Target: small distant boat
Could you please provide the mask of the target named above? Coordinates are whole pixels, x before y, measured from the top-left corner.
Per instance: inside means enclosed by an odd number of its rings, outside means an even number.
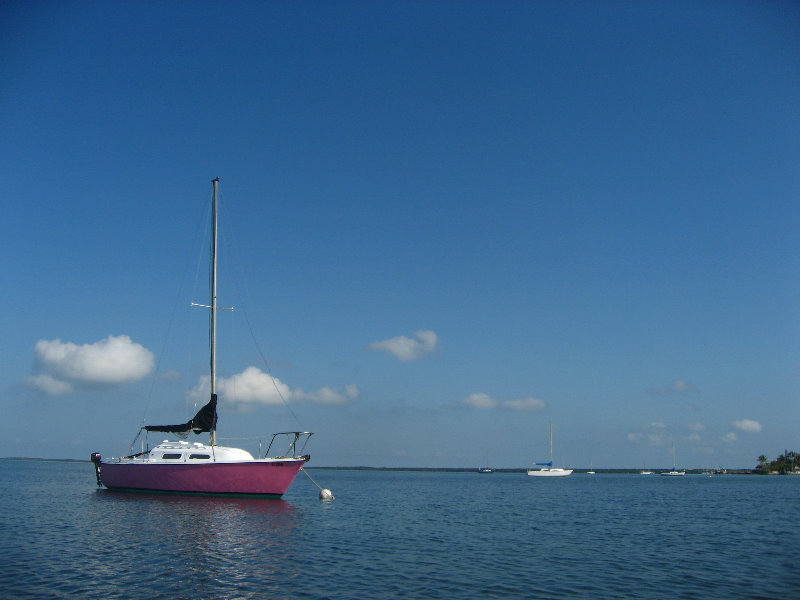
[[[144,426],[140,431],[161,432],[187,438],[191,434],[210,433],[210,443],[166,440],[152,448],[129,456],[105,459],[97,452],[90,454],[95,467],[97,483],[111,490],[123,491],[278,498],[284,494],[310,456],[301,454],[312,432],[285,432],[275,433],[264,457],[254,458],[251,453],[243,449],[216,445],[217,405],[215,360],[216,356],[217,271],[218,177],[213,182],[213,226],[211,272],[211,295],[209,305],[198,305],[210,309],[210,400],[191,420],[184,424]],[[280,455],[271,457],[269,453],[276,441],[281,444],[288,437],[288,450],[283,450]]]
[[[555,468],[552,466],[553,462],[552,431],[552,422],[550,422],[550,461],[546,463],[534,463],[534,466],[541,467],[538,469],[527,469],[527,476],[540,477],[562,477],[571,475],[573,471],[572,469]]]
[[[662,476],[683,476],[685,475],[685,471],[680,471],[673,469],[673,470],[659,473]]]
[[[652,475],[654,474],[653,471],[647,470],[645,465],[643,461],[643,467],[642,471],[640,471],[639,475]]]
[[[493,469],[488,466],[489,462],[488,457],[488,452],[487,450],[486,457],[486,467],[480,467],[478,468],[478,472],[484,474],[489,474],[494,472]]]
[[[675,453],[675,448],[673,444],[673,468],[671,471],[661,472],[660,475],[663,476],[684,476],[686,471],[681,471],[677,470],[676,466]]]

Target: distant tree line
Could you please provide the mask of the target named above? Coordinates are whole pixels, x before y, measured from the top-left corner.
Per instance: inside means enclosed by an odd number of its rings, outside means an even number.
[[[775,472],[783,474],[790,473],[800,469],[800,453],[787,451],[774,460],[770,461],[766,455],[762,455],[758,457],[758,464],[756,467],[756,472],[763,474],[771,473]]]

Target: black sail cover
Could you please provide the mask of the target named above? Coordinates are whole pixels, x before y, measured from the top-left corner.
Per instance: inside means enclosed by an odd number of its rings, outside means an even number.
[[[217,405],[217,394],[212,394],[209,402],[199,410],[195,416],[188,423],[173,425],[153,425],[145,426],[146,431],[150,431],[187,434],[191,432],[198,434],[216,429],[217,417],[216,407]]]

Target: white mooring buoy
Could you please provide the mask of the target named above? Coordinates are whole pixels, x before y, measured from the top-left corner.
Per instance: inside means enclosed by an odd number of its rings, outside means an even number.
[[[301,469],[312,482],[312,483],[320,489],[319,498],[320,500],[327,501],[334,500],[335,498],[331,491],[327,489],[322,488],[308,473],[302,466]]]

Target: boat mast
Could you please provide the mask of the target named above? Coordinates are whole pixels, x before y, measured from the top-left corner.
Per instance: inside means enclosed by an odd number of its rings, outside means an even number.
[[[675,471],[677,470],[676,465],[676,456],[675,445],[673,441],[673,471]]]
[[[213,196],[212,209],[213,217],[212,250],[212,271],[211,294],[211,345],[210,368],[211,399],[215,398],[216,394],[216,388],[215,384],[216,374],[216,334],[217,290],[217,242],[218,220],[218,189],[219,177],[212,180],[213,188]],[[215,424],[213,424],[210,433],[212,446],[216,446],[216,435]]]
[[[550,448],[551,468],[552,466],[553,458],[553,454],[552,433],[552,421],[550,421],[549,426],[550,447]]]

